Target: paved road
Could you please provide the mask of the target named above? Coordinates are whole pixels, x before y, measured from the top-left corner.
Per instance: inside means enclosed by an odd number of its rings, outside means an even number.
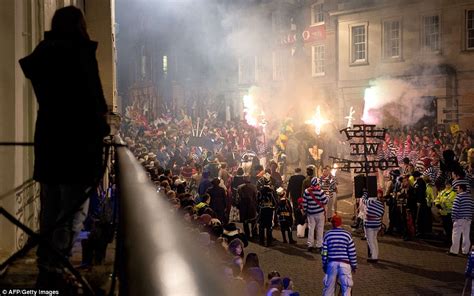
[[[354,239],[356,244],[359,268],[353,278],[354,282],[353,295],[461,295],[464,284],[464,271],[467,261],[467,257],[453,257],[446,254],[446,248],[434,242],[418,241],[405,242],[398,237],[384,236],[379,239],[380,259],[378,264],[367,264],[367,243],[355,235]],[[257,253],[262,267],[265,273],[275,270],[279,271],[282,276],[289,276],[293,279],[296,289],[303,295],[321,295],[323,274],[320,255],[306,252],[306,239],[298,239],[297,245],[282,244],[280,231],[275,230],[274,235],[279,241],[269,249],[253,243],[246,249],[246,253],[253,252]],[[344,226],[349,230],[350,220],[353,208],[352,197],[347,197],[339,202],[339,206],[344,218]],[[341,195],[346,195],[352,189],[348,177],[343,177],[340,183]],[[467,290],[470,290],[470,282]],[[330,227],[329,222],[326,227]]]

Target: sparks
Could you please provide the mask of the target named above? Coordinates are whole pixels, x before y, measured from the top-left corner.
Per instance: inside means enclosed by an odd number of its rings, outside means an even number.
[[[355,112],[355,109],[354,111],[353,106],[351,106],[350,109],[348,116],[345,117],[346,120],[347,118],[347,127],[352,127],[352,123],[355,118],[353,116]]]
[[[315,131],[317,135],[320,135],[322,126],[330,122],[330,121],[326,119],[321,116],[320,106],[318,104],[316,111],[316,112],[312,119],[309,120],[304,123],[308,124],[312,124],[315,128]]]

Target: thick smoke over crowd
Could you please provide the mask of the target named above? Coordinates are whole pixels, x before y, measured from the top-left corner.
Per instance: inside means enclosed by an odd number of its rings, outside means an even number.
[[[276,42],[273,32],[271,14],[265,10],[263,4],[259,4],[255,1],[201,1],[198,6],[195,1],[163,1],[141,0],[140,4],[130,5],[130,12],[136,7],[140,22],[145,24],[146,39],[156,39],[161,44],[170,41],[174,47],[168,47],[165,51],[179,54],[177,60],[178,66],[189,65],[185,74],[190,81],[199,80],[199,84],[215,94],[226,90],[225,84],[238,85],[239,59],[256,59],[255,80],[248,83],[247,89],[241,89],[238,95],[243,105],[243,95],[259,93],[255,99],[265,115],[265,119],[269,122],[268,131],[276,131],[283,118],[291,117],[299,123],[311,118],[318,104],[321,104],[324,117],[333,117],[329,109],[324,106],[327,99],[324,95],[316,99],[307,79],[310,79],[310,65],[297,62],[298,55],[303,61],[302,55],[311,54],[302,50],[296,51],[286,44],[284,50],[286,55],[283,59],[283,79],[274,82],[276,87],[269,92],[259,89],[258,84],[264,80],[272,80],[273,60],[272,52],[268,51],[269,45]],[[137,19],[127,14],[120,23],[120,31],[130,30],[129,36],[124,40],[125,46],[119,46],[119,55],[130,57],[135,49],[133,45],[144,32],[135,32],[132,28],[136,25]],[[233,109],[234,113],[240,113],[244,110],[241,104],[240,109]],[[126,68],[121,73],[119,68],[119,76],[126,75]],[[244,114],[233,114],[242,118]]]
[[[411,126],[415,124],[422,118],[437,111],[435,110],[429,110],[428,102],[423,96],[423,90],[418,89],[409,81],[398,79],[382,78],[371,82],[370,87],[365,90],[364,103],[364,112],[361,119],[366,123],[371,124],[380,124],[382,119],[395,119],[403,126]]]

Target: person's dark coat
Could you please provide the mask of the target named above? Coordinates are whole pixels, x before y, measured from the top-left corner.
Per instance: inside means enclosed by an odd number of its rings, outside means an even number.
[[[238,187],[238,193],[240,198],[239,209],[240,218],[242,222],[243,222],[257,218],[257,189],[255,185],[250,182],[243,184]]]
[[[78,35],[65,35],[46,31],[44,38],[30,55],[18,61],[26,77],[31,80],[38,103],[38,107],[34,143],[35,160],[33,177],[37,181],[50,184],[89,184],[98,179],[101,174],[103,142],[103,137],[108,134],[109,128],[104,117],[107,107],[101,85],[95,53],[97,48],[97,43],[86,39]]]
[[[214,211],[216,213],[217,217],[220,221],[226,221],[225,216],[226,216],[227,202],[226,192],[225,189],[219,186],[214,186],[214,185],[208,189],[207,192],[211,197],[210,206]]]
[[[289,178],[288,185],[288,189],[287,191],[294,205],[298,204],[297,203],[297,198],[302,197],[302,193],[303,181],[305,180],[305,176],[304,176],[300,174],[295,174],[297,175],[293,175]]]

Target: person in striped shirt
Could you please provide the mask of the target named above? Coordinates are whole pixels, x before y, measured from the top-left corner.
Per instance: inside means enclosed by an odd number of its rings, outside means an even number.
[[[332,216],[331,220],[333,228],[324,234],[324,239],[322,253],[322,260],[323,270],[325,274],[323,281],[324,287],[322,296],[335,295],[335,285],[338,278],[339,280],[342,291],[342,295],[351,295],[351,289],[353,285],[352,272],[355,272],[357,267],[357,256],[354,242],[350,233],[342,228],[342,218],[337,213]]]
[[[307,243],[309,252],[312,252],[314,248],[314,233],[316,229],[316,251],[320,254],[322,245],[325,220],[325,206],[328,202],[328,197],[321,189],[318,177],[313,177],[311,180],[311,186],[306,189],[303,194],[303,207],[305,212],[307,216],[309,232],[308,233],[308,239]]]
[[[453,188],[457,188],[457,186],[462,184],[466,186],[466,192],[470,194],[471,192],[470,184],[470,180],[466,178],[466,173],[462,167],[460,166],[459,166],[452,172],[453,182],[452,181]]]
[[[335,211],[336,213],[337,211],[337,182],[335,177],[330,173],[331,169],[330,166],[325,166],[323,170],[323,173],[320,179],[321,187],[321,188],[329,198],[327,208],[328,206],[327,213],[327,215],[329,221]]]
[[[365,218],[364,224],[365,232],[370,253],[370,258],[367,259],[368,262],[375,263],[378,261],[378,246],[377,235],[382,223],[382,218],[384,214],[385,207],[383,193],[383,189],[377,189],[377,198],[375,199],[367,197],[369,192],[365,191],[363,197],[363,202],[367,208],[366,220]]]
[[[458,184],[457,187],[457,194],[453,206],[451,215],[453,220],[452,244],[448,254],[453,255],[457,255],[459,252],[459,248],[461,237],[462,235],[462,243],[461,250],[463,254],[468,254],[471,246],[470,239],[470,231],[472,218],[474,211],[474,201],[471,196],[466,190],[467,189],[465,184]]]

